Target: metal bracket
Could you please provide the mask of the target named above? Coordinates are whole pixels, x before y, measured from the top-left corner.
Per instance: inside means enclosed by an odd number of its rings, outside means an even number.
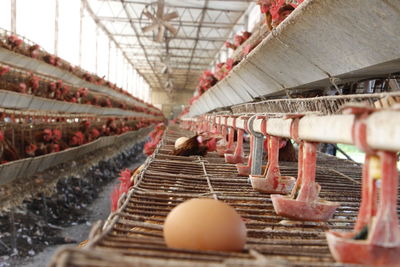
[[[249,133],[254,136],[253,150],[252,157],[251,174],[254,175],[261,175],[262,173],[262,166],[263,152],[263,148],[264,136],[260,133],[256,132],[253,127],[253,124],[254,120],[259,116],[255,115],[248,120],[248,125]]]

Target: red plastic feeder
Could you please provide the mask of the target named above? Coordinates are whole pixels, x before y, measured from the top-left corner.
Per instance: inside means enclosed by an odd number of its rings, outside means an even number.
[[[271,195],[271,197],[275,211],[278,215],[297,220],[308,221],[326,221],[331,218],[337,208],[340,204],[335,202],[331,202],[319,199],[318,197],[320,190],[320,185],[315,182],[316,152],[317,143],[304,142],[299,145],[298,178],[296,184],[290,196],[275,195]]]
[[[378,197],[377,181],[370,166],[371,159],[376,156],[367,155],[363,171],[362,200],[359,213],[355,227],[353,232],[347,233],[343,233],[328,231],[326,234],[330,250],[335,260],[345,263],[364,264],[376,266],[400,266],[400,232],[398,224],[397,209],[397,199],[398,175],[396,165],[397,158],[396,153],[388,152],[379,152],[379,160],[381,164],[381,181],[380,196]],[[379,198],[380,200],[377,206]]]
[[[353,232],[348,233],[344,233],[329,231],[326,234],[329,247],[333,256],[337,261],[345,263],[362,264],[377,266],[400,266],[400,231],[398,223],[397,206],[398,181],[397,162],[397,156],[395,152],[379,151],[377,152],[370,149],[367,142],[367,127],[365,120],[373,110],[372,108],[354,107],[349,107],[348,110],[352,113],[356,115],[352,135],[355,145],[366,153],[365,163],[363,168],[362,189],[362,198],[359,212]],[[379,189],[378,182],[381,179],[381,184]]]
[[[236,167],[239,175],[244,176],[249,176],[251,172],[252,160],[253,149],[254,141],[254,136],[252,135],[250,135],[250,152],[248,158],[247,164],[242,164],[240,163],[236,164]]]
[[[223,127],[222,131],[222,135],[224,136],[226,136],[227,132],[228,128],[229,129],[228,142],[224,145],[217,146],[217,152],[219,156],[223,157],[225,154],[226,153],[232,153],[234,150],[234,136],[235,130],[232,128],[230,128],[226,125],[227,121],[227,118],[225,118],[225,127]],[[225,139],[227,137],[224,137],[223,141],[227,141]],[[235,125],[236,118],[234,118],[234,123]]]
[[[222,152],[222,150],[220,154],[219,150],[221,150],[225,149],[225,148],[227,141],[226,139],[228,127],[226,126],[226,122],[227,118],[225,116],[224,119],[224,125],[219,125],[219,130],[221,130],[222,137],[224,137],[219,141],[223,144],[221,145],[217,145],[217,151],[218,155],[223,156],[221,154]]]
[[[224,154],[225,160],[228,163],[234,164],[238,163],[242,163],[245,161],[243,147],[243,137],[245,130],[245,129],[236,128],[236,120],[234,120],[234,127],[237,131],[237,141],[235,149],[233,154],[227,153]],[[244,121],[245,128],[247,128],[247,119],[249,118],[242,118]]]
[[[275,136],[268,136],[268,161],[266,170],[266,174],[260,176],[258,175],[250,175],[250,179],[253,189],[257,191],[266,193],[275,194],[289,194],[293,187],[296,179],[294,177],[286,176],[282,176],[280,172],[279,163],[279,144],[280,138]]]

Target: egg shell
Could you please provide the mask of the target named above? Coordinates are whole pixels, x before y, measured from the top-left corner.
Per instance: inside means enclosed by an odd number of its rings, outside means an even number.
[[[176,139],[174,147],[176,148],[174,149],[178,149],[190,138],[186,137],[181,137],[177,139]]]
[[[224,202],[212,199],[192,199],[182,203],[173,209],[168,215],[165,221],[163,231],[164,235],[164,239],[168,247],[179,249],[202,250],[231,251],[242,251],[246,241],[246,226],[240,215],[230,206]]]

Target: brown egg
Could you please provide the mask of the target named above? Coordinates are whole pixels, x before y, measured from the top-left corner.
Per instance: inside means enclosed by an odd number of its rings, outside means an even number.
[[[246,241],[246,226],[239,214],[230,206],[224,202],[212,199],[192,199],[182,203],[173,209],[168,215],[164,224],[164,239],[168,247],[172,248],[198,250],[236,251],[242,251]]]
[[[178,149],[190,138],[186,137],[181,137],[177,139],[176,139],[174,147],[176,148],[174,149]]]

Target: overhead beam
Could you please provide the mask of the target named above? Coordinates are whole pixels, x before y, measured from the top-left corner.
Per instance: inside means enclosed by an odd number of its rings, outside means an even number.
[[[230,28],[236,25],[237,25],[237,24],[231,23],[227,23],[208,21],[204,21],[203,28]],[[199,25],[197,21],[187,21],[177,20],[173,20],[168,22],[174,26],[192,27],[196,27],[197,29],[198,25]],[[104,21],[118,22],[129,23],[129,19],[124,17],[115,17],[103,16],[99,16],[99,20],[100,19]],[[140,19],[136,18],[132,18],[133,23],[140,23]],[[239,26],[244,26],[244,24],[238,24],[238,27]]]
[[[121,47],[128,48],[137,49],[141,49],[141,47],[139,46],[125,43],[121,43]],[[169,50],[188,50],[190,51],[194,48],[184,47],[169,47]],[[198,48],[195,50],[202,51],[214,51],[217,49],[211,48]],[[149,50],[154,49],[154,50],[158,50],[161,48],[157,47],[149,47]]]
[[[172,58],[186,58],[189,56],[183,55],[169,54],[169,57]],[[195,56],[195,58],[200,59],[214,59],[214,57],[208,56]],[[143,56],[143,54],[131,53],[128,52],[127,54],[130,56],[135,57],[139,57]],[[161,54],[150,54],[149,52],[148,56],[151,57],[155,57],[159,58],[165,55]]]
[[[167,2],[166,1],[165,6],[173,8],[182,9],[191,9],[200,10],[204,9],[202,7],[198,7],[181,5],[174,5]],[[233,13],[238,12],[240,13],[244,11],[236,9],[228,8],[217,8],[207,7],[207,9],[205,10],[212,11],[216,11],[229,12]],[[149,4],[149,3],[145,1],[141,1],[125,0],[126,3],[131,4],[140,4],[145,5]],[[121,0],[99,0],[102,1],[117,1],[119,2]],[[234,2],[252,2],[250,1],[231,1]]]
[[[171,67],[171,68],[175,68],[174,65],[174,64],[180,66],[178,67],[184,69],[188,70],[188,68],[189,62],[172,62]],[[205,66],[205,67],[209,66],[209,64],[208,62],[206,63],[195,62],[194,64],[197,66]],[[144,65],[144,64],[137,63],[136,66],[140,68],[141,70],[143,66],[148,66],[148,64]]]
[[[201,37],[201,41],[216,42],[225,42],[226,40],[225,38],[221,38],[215,37],[213,38]],[[182,36],[175,36],[170,39],[171,40],[175,39],[180,40],[196,40],[196,37]],[[130,34],[114,34],[114,36],[121,37],[136,37],[136,35]],[[144,38],[148,38],[152,36],[140,35],[137,37]]]
[[[187,73],[189,73],[191,69],[192,65],[192,62],[195,51],[197,47],[200,36],[201,26],[202,28],[203,23],[206,13],[206,9],[208,5],[209,0],[205,0],[204,4],[204,8],[203,8],[199,24],[199,26],[196,33],[196,39],[195,44],[191,53],[191,56],[189,65]],[[186,78],[186,80],[184,86],[185,87],[186,87],[188,79],[188,75]]]

